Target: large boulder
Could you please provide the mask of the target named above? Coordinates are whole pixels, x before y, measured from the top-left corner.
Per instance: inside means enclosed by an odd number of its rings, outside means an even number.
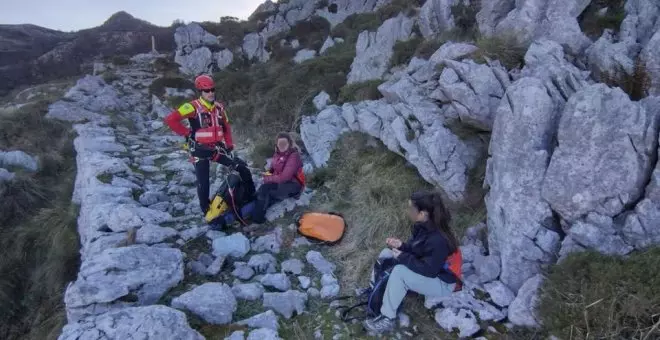
[[[209,47],[217,47],[219,44],[217,37],[207,32],[197,23],[191,23],[187,25],[180,26],[175,30],[174,38],[176,45],[175,62],[182,66],[180,70],[187,74],[195,76],[204,73],[209,73],[213,71],[215,62],[213,53]]]
[[[418,24],[423,37],[428,39],[436,34],[453,29],[455,25],[451,10],[452,7],[463,0],[427,0],[421,8],[418,18]]]
[[[86,316],[99,314],[128,305],[147,305],[156,303],[169,289],[177,285],[183,278],[183,254],[179,249],[152,247],[144,245],[108,249],[94,257],[88,259],[82,263],[77,279],[67,287],[64,298],[69,322],[75,322]]]
[[[270,58],[270,52],[266,51],[265,46],[266,48],[267,38],[263,34],[259,33],[250,33],[244,37],[243,46],[242,48],[244,53],[248,60],[255,60],[261,62],[267,62]]]
[[[397,17],[391,18],[387,20],[380,26],[376,32],[363,31],[359,35],[356,46],[356,56],[351,66],[351,70],[348,76],[347,82],[348,84],[370,80],[379,79],[386,73],[389,68],[389,63],[393,53],[393,48],[396,42],[400,40],[407,40],[411,36],[414,20],[400,13]]]
[[[535,78],[525,77],[518,80],[508,87],[496,115],[491,139],[485,184],[491,188],[486,197],[486,204],[488,212],[488,241],[491,254],[498,255],[502,262],[500,280],[512,290],[517,291],[526,280],[539,272],[542,264],[552,262],[559,246],[560,236],[555,230],[559,229],[550,207],[541,197],[542,180],[553,149],[553,141],[560,114],[542,81]]]
[[[503,0],[484,0],[480,11],[476,16],[481,34],[499,36],[511,36],[523,44],[527,44],[538,38],[545,37],[557,42],[564,46],[574,55],[581,55],[592,42],[582,32],[578,23],[577,18],[589,4],[590,0],[535,0],[523,1]],[[503,14],[508,12],[502,20]]]
[[[557,144],[544,179],[542,193],[545,200],[567,221],[574,221],[592,212],[611,217],[618,215],[629,205],[637,201],[642,194],[654,164],[657,145],[658,128],[657,124],[659,112],[650,112],[637,102],[632,102],[620,88],[610,88],[601,83],[588,86],[578,91],[570,98],[563,111],[557,135]]]
[[[183,312],[161,305],[151,305],[153,306],[135,307],[122,309],[84,318],[78,322],[66,324],[57,340],[72,340],[87,339],[91,340],[112,339],[152,339],[203,340],[203,336],[189,326],[186,316]]]

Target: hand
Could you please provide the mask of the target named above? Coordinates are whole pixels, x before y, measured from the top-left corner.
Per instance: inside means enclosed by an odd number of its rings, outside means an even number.
[[[401,247],[402,243],[402,241],[396,238],[387,238],[386,240],[386,244],[390,247],[394,249],[397,249]]]
[[[395,259],[399,257],[399,255],[403,252],[399,251],[401,250],[395,249],[390,250],[392,251],[393,256]]]

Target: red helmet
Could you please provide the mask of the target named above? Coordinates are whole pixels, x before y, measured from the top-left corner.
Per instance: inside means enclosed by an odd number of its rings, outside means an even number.
[[[200,90],[213,89],[215,86],[213,79],[210,76],[206,75],[200,75],[194,81],[196,89]]]

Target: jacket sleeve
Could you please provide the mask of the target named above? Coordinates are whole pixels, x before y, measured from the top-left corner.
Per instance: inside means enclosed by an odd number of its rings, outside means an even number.
[[[234,149],[233,138],[230,123],[227,114],[227,110],[222,105],[222,110],[223,130],[224,138],[226,146],[230,149]]]
[[[440,235],[435,235],[435,236],[426,241],[426,247],[424,257],[418,257],[410,252],[402,252],[397,258],[399,262],[415,273],[428,277],[436,277],[443,271],[444,264],[449,255],[448,245],[445,239]]]
[[[264,183],[282,183],[287,182],[293,180],[296,174],[301,166],[301,161],[299,152],[293,152],[287,159],[282,173],[264,177]]]
[[[176,110],[172,112],[164,118],[164,122],[177,134],[184,137],[190,135],[191,131],[182,123],[183,120],[188,118],[196,111],[191,103],[186,103],[181,106]]]

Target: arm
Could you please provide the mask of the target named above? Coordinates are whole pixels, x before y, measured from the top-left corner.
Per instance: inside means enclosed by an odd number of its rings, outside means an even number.
[[[164,122],[177,134],[184,137],[189,136],[191,132],[182,122],[185,119],[189,118],[195,111],[193,104],[187,103],[181,106],[176,110],[172,112],[164,118]]]
[[[427,241],[426,247],[430,247],[424,257],[420,258],[409,252],[402,252],[398,257],[398,261],[412,271],[418,274],[428,277],[435,277],[442,272],[444,263],[450,254],[447,243],[443,236],[439,235],[436,235]]]
[[[298,152],[294,152],[289,156],[287,160],[284,168],[281,174],[273,175],[264,177],[264,183],[282,183],[293,180],[298,170],[301,166],[301,161],[300,156]]]
[[[231,128],[227,114],[227,112],[225,108],[221,104],[221,112],[223,123],[223,131],[225,143],[227,147],[231,150],[234,148]]]

